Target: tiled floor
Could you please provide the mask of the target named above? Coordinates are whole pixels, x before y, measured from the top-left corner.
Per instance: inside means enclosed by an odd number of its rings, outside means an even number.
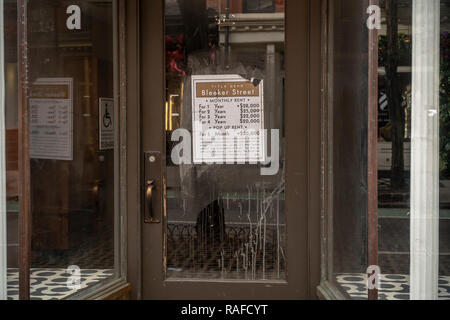
[[[48,268],[61,269],[73,265],[79,266],[82,269],[112,269],[114,266],[114,230],[111,223],[106,223],[106,221],[95,221],[87,213],[79,212],[70,213],[70,221],[69,248],[65,250],[44,250],[32,249],[31,268]]]
[[[380,279],[381,281],[381,288],[379,291],[379,300],[409,300],[409,275],[391,274],[387,275],[381,275]],[[337,276],[337,281],[353,299],[367,299],[367,275],[363,274],[342,274]],[[441,276],[439,279],[439,300],[450,300],[450,276]]]
[[[31,272],[30,285],[31,289],[30,292],[32,300],[58,300],[66,298],[80,290],[113,276],[114,270],[85,269],[81,270],[80,287],[79,289],[70,289],[68,285],[70,274],[66,272],[66,269],[53,269],[48,268],[44,269],[32,269]],[[18,300],[19,274],[17,269],[8,269],[7,278],[8,276],[8,300]]]
[[[114,232],[111,224],[104,221],[93,220],[90,213],[75,212],[70,214],[70,220],[69,247],[65,250],[41,250],[33,248],[31,259],[30,290],[32,300],[57,300],[66,298],[76,293],[77,289],[70,289],[67,284],[70,274],[65,270],[70,266],[78,266],[81,272],[80,289],[84,289],[110,277],[114,274]],[[18,299],[19,276],[16,264],[12,263],[7,273],[8,279],[8,299],[13,300]]]

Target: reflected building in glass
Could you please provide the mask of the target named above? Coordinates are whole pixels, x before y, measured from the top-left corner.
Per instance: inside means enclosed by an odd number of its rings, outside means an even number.
[[[83,299],[235,299],[359,299],[368,300],[450,299],[450,96],[450,0],[112,0],[108,1],[0,0],[0,299],[18,300]]]

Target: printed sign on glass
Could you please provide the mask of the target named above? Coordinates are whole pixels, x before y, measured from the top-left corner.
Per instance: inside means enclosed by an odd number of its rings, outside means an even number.
[[[64,160],[73,161],[73,78],[40,78],[34,82],[31,88],[29,104],[30,112],[30,158],[37,159]]]
[[[231,164],[238,163],[253,163],[265,161],[264,120],[264,92],[262,80],[249,80],[237,75],[198,75],[192,77],[193,149],[194,163],[198,164],[203,163]]]

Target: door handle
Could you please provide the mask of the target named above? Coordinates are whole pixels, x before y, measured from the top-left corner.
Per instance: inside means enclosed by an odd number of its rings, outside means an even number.
[[[149,224],[158,224],[162,221],[161,206],[161,197],[162,187],[160,181],[162,181],[161,170],[161,153],[149,151],[144,153],[144,173],[142,181],[143,185],[141,190],[142,194],[141,201],[142,201],[141,210],[145,211],[141,213],[144,218],[144,223]]]
[[[145,203],[144,222],[147,223],[159,223],[160,221],[154,217],[153,202],[153,195],[155,187],[154,182],[153,180],[148,180],[146,183],[145,199]]]

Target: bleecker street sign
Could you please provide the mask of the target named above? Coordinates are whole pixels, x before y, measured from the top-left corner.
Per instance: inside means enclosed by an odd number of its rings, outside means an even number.
[[[253,82],[238,75],[199,75],[192,78],[193,148],[194,163],[225,163],[229,164],[238,163],[253,163],[265,161],[264,120],[264,94],[263,81]]]

